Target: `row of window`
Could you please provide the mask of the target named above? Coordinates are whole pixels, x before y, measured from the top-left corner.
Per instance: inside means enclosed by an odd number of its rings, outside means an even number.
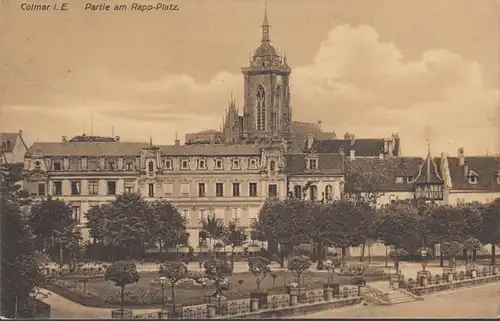
[[[309,191],[309,200],[314,201],[318,200],[318,189],[316,185],[311,185],[308,189],[304,189],[301,185],[295,185],[293,191],[293,197],[300,200],[306,197],[307,192]],[[332,200],[333,198],[333,189],[331,185],[326,185],[324,191],[323,193],[322,191],[322,199],[325,200]]]
[[[109,159],[105,161],[103,169],[98,158],[88,158],[87,163],[86,170],[92,171],[103,170],[115,171],[116,170],[122,170],[118,168],[118,161],[115,159]],[[78,171],[83,170],[81,159],[71,158],[70,157],[67,170],[72,171]],[[123,170],[127,171],[134,171],[139,170],[134,159],[126,159],[124,162]],[[60,159],[55,159],[52,164],[52,171],[61,171],[65,170],[63,164],[65,163]],[[208,163],[206,159],[198,159],[196,163],[196,169],[201,170],[208,170]],[[239,170],[243,169],[240,159],[232,159],[231,164],[231,169],[235,170]],[[180,159],[180,168],[183,170],[187,170],[191,169],[190,162],[188,159]],[[224,163],[223,159],[216,159],[213,168],[216,170],[224,170]],[[163,169],[168,170],[173,170],[173,159],[165,159],[163,165]],[[257,159],[250,159],[248,165],[248,169],[258,169]],[[152,173],[155,169],[155,165],[153,161],[149,161],[148,164],[148,171]],[[275,170],[276,166],[275,162],[271,160],[270,164],[271,170]],[[42,164],[40,160],[35,160],[35,167],[39,168]]]
[[[99,195],[99,181],[88,181],[88,195]],[[81,181],[70,181],[70,187],[71,195],[76,196],[81,194]],[[117,191],[115,181],[106,181],[106,195],[115,195]],[[52,195],[57,196],[62,196],[62,181],[54,181],[53,186]],[[224,185],[223,183],[215,183],[215,197],[225,197]],[[127,193],[131,193],[135,192],[135,181],[125,181],[124,192]],[[253,197],[257,197],[257,183],[249,183],[248,188],[248,196]],[[268,197],[277,197],[277,184],[268,184]],[[198,197],[207,197],[206,188],[206,183],[198,183]],[[241,196],[240,183],[232,183],[232,196],[237,197]],[[38,183],[38,195],[42,196],[46,195],[46,183]],[[148,184],[148,197],[155,197],[155,184]],[[181,194],[189,194],[189,184],[181,184]],[[170,184],[166,192],[168,194],[172,194],[172,185]]]

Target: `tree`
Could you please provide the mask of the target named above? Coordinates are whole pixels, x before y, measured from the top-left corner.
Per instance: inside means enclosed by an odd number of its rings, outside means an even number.
[[[463,247],[466,255],[465,258],[466,266],[469,262],[469,252],[471,255],[471,262],[475,264],[475,254],[477,250],[481,248],[482,245],[481,245],[480,241],[475,238],[469,238],[465,240]]]
[[[378,226],[378,234],[383,243],[388,246],[393,246],[399,249],[403,249],[412,254],[416,253],[418,248],[427,246],[428,236],[425,235],[426,230],[424,218],[419,214],[418,210],[411,201],[400,201],[395,203],[382,206],[380,209],[381,214]]]
[[[258,257],[254,257],[249,259],[249,268],[250,272],[256,276],[256,280],[257,290],[258,292],[260,289],[260,285],[261,283],[271,271],[269,267],[270,261],[266,258],[260,256]]]
[[[205,273],[207,277],[215,282],[216,291],[213,295],[222,294],[221,285],[225,279],[231,272],[231,268],[227,261],[214,259],[215,260],[207,261],[204,264]]]
[[[463,248],[462,244],[458,242],[454,241],[449,241],[451,242],[443,242],[441,246],[441,253],[447,256],[449,261],[449,268],[455,268],[454,264],[455,258],[456,255],[462,252]]]
[[[100,205],[94,205],[84,214],[87,220],[86,226],[89,230],[90,237],[93,238],[94,242],[103,243],[105,239],[108,232],[112,225],[111,223],[113,208],[111,203],[108,203]]]
[[[346,200],[355,201],[362,201],[372,205],[375,205],[380,197],[384,195],[383,187],[393,183],[391,180],[390,170],[397,165],[393,164],[396,160],[365,158],[361,159],[349,160],[345,162],[345,183],[343,196]]]
[[[124,313],[124,290],[125,286],[130,284],[137,283],[140,278],[134,263],[120,261],[114,263],[107,268],[104,277],[105,281],[109,281],[113,282],[116,286],[121,288],[121,299],[120,303],[122,318]]]
[[[32,236],[30,229],[25,226],[21,215],[19,194],[20,196],[20,186],[15,184],[19,180],[19,176],[9,168],[0,168],[0,209],[1,267],[0,300],[2,316],[10,318],[33,318],[34,314],[32,310],[28,311],[18,309],[19,303],[29,303],[32,298],[38,294],[38,287],[43,284],[44,279],[41,268],[38,263]]]
[[[224,238],[226,231],[223,220],[215,217],[215,215],[209,215],[202,223],[202,229],[206,236],[210,238],[212,242],[213,258],[216,259],[216,252],[215,252],[217,244],[215,241],[217,240],[221,240]]]
[[[491,245],[491,265],[496,265],[496,245],[500,245],[500,198],[497,198],[492,202],[481,208],[482,224],[480,239],[481,242]]]
[[[162,276],[166,277],[169,281],[171,286],[172,299],[173,309],[175,314],[175,287],[176,283],[185,278],[186,278],[188,270],[185,264],[179,261],[171,261],[164,264],[160,266],[159,273]]]
[[[140,195],[129,193],[118,195],[112,202],[101,206],[101,210],[93,210],[99,213],[104,213],[103,218],[96,218],[92,217],[91,234],[98,235],[103,237],[102,242],[115,248],[117,252],[121,254],[121,256],[138,258],[143,255],[147,247],[155,242],[155,235],[151,232],[152,211],[150,206]]]
[[[150,217],[149,223],[152,236],[158,241],[160,248],[160,254],[162,251],[162,244],[165,248],[169,247],[174,248],[182,244],[186,244],[189,235],[186,231],[186,221],[179,212],[170,202],[162,200],[163,201],[157,201],[151,204],[152,215],[147,217]]]
[[[58,239],[57,243],[60,243],[61,234],[65,233],[68,230],[74,230],[74,221],[72,217],[72,210],[70,206],[61,200],[48,197],[47,199],[33,205],[31,209],[31,215],[27,223],[31,227],[32,233],[40,238],[42,242],[39,246],[39,249],[45,249],[47,243],[50,239],[50,247],[56,245],[55,239]]]
[[[401,259],[402,258],[409,255],[408,251],[400,248],[394,250],[389,253],[389,257],[394,260],[396,270],[396,274],[399,274],[399,263]]]
[[[300,279],[301,275],[309,269],[312,263],[311,262],[309,257],[305,256],[293,256],[288,262],[288,269],[297,275],[298,282],[297,283],[299,286],[299,290],[300,288]]]
[[[223,240],[225,244],[231,246],[231,271],[235,270],[234,269],[234,265],[235,247],[238,246],[242,246],[246,241],[248,236],[246,230],[241,227],[237,227],[236,222],[230,221],[228,226],[225,230],[225,234]]]

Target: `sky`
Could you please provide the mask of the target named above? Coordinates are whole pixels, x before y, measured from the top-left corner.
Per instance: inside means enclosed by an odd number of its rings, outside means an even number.
[[[232,93],[241,111],[243,102],[243,77],[240,69],[248,64],[249,56],[259,44],[265,3],[260,0],[178,0],[179,11],[139,12],[128,11],[114,12],[84,11],[85,1],[70,0],[67,11],[21,11],[21,0],[0,0],[0,132],[21,130],[28,145],[36,141],[60,141],[62,136],[70,137],[84,133],[98,135],[119,135],[122,141],[148,141],[151,135],[154,144],[172,144],[177,134],[182,141],[186,133],[219,128]],[[491,154],[500,153],[500,49],[500,1],[488,0],[267,0],[267,7],[272,44],[282,53],[286,53],[291,69],[291,101],[294,120],[315,122],[321,120],[323,131],[334,130],[340,138],[348,131],[358,138],[383,138],[397,132],[401,139],[403,155],[425,155],[429,142],[434,156],[444,152],[455,156],[459,147],[464,147],[466,155]],[[51,4],[64,2],[49,0],[32,0],[25,3]],[[107,1],[110,5],[121,3],[130,6],[134,1]],[[141,4],[155,4],[162,1],[135,0]]]

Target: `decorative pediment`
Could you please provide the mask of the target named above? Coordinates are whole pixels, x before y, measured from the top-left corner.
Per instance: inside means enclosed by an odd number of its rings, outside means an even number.
[[[472,170],[469,170],[468,175],[467,173],[467,177],[478,177],[478,174]]]
[[[47,176],[45,172],[38,170],[30,172],[29,172],[27,176],[29,181],[38,181],[47,180]]]

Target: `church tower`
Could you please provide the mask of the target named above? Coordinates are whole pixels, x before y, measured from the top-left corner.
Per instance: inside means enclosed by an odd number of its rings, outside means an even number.
[[[255,50],[248,67],[241,68],[244,76],[244,97],[243,120],[243,138],[249,141],[265,139],[266,140],[279,137],[287,139],[290,134],[291,113],[289,83],[289,77],[291,70],[287,63],[286,56],[280,56],[271,44],[270,35],[270,27],[267,16],[267,9],[266,7],[262,28],[262,36],[260,46]]]

